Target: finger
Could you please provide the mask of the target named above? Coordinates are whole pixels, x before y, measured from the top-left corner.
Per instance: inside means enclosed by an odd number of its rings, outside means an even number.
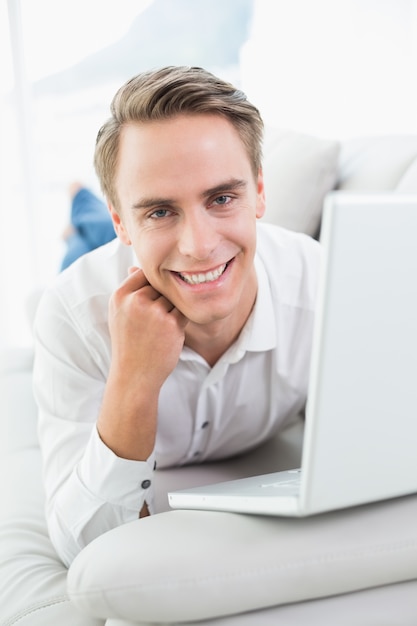
[[[185,328],[189,322],[189,319],[179,311],[176,307],[172,307],[172,309],[168,312],[175,317],[180,328],[185,329]]]
[[[161,298],[163,298],[163,296],[148,283],[148,284],[143,287],[137,290],[143,296],[144,296],[149,299],[155,301]]]
[[[127,293],[135,291],[149,285],[149,282],[146,277],[142,269],[138,268],[129,268],[129,273],[128,275],[121,284],[119,289],[122,291],[126,291]]]
[[[159,294],[158,303],[159,306],[167,313],[171,313],[171,312],[174,307],[174,305],[168,300]]]
[[[160,293],[155,290],[152,286],[148,286],[150,287],[145,287],[140,291],[148,296],[151,299],[158,303],[158,304],[165,312],[170,313],[175,310],[175,306],[164,296]]]
[[[183,329],[185,328],[189,321],[189,319],[180,312],[168,299],[163,296],[159,294],[159,298],[157,300],[158,304],[168,313],[176,318],[179,327]]]

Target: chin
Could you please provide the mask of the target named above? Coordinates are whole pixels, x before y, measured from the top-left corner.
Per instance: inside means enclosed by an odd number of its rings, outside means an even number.
[[[208,310],[199,312],[195,310],[188,311],[188,314],[184,312],[184,315],[188,318],[191,323],[198,325],[208,325],[214,323],[223,321],[228,319],[233,313],[233,310],[230,306],[225,309],[216,309],[218,310],[212,308]]]

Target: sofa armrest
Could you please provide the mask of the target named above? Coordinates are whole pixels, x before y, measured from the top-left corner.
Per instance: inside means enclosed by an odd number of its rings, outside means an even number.
[[[75,605],[90,616],[131,620],[140,623],[177,623],[227,616],[279,605],[341,594],[417,578],[417,495],[302,519],[291,519],[196,511],[172,511],[139,520],[108,532],[94,541],[81,552],[70,567],[68,578],[68,592]]]
[[[37,410],[32,388],[33,349],[29,348],[14,348],[0,353],[0,457],[25,449],[38,447],[37,428]]]

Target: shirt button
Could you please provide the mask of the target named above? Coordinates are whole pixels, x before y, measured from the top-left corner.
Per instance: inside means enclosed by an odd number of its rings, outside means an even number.
[[[202,453],[199,451],[195,451],[193,456],[196,457],[200,455]]]
[[[151,482],[148,478],[141,483],[141,487],[144,489],[148,489],[151,485]]]
[[[209,421],[205,421],[202,425],[201,428],[204,429],[208,427],[210,422]]]

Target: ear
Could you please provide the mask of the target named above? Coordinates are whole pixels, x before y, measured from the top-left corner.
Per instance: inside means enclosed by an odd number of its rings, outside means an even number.
[[[109,203],[108,207],[113,223],[114,228],[116,233],[118,237],[125,245],[129,246],[131,245],[131,241],[127,231],[123,223],[119,212],[115,209],[113,205]]]
[[[261,167],[259,169],[257,180],[257,197],[256,212],[256,216],[259,220],[259,218],[263,217],[266,208],[265,199],[265,190],[264,186],[263,171]]]

